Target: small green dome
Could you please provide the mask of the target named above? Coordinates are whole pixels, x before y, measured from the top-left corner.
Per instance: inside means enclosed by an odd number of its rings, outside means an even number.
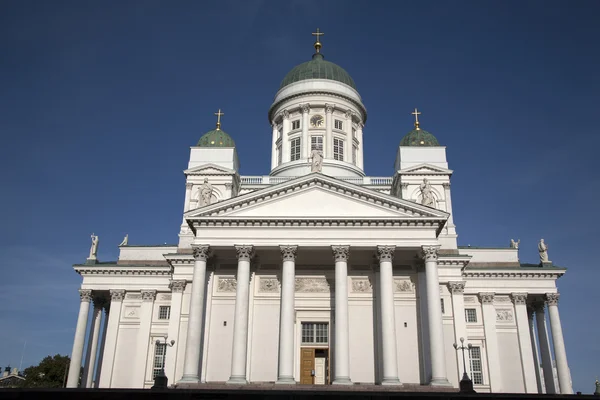
[[[233,139],[225,132],[218,128],[217,129],[209,131],[200,138],[196,146],[203,147],[235,147],[235,143]]]
[[[340,82],[350,86],[356,90],[355,83],[348,73],[341,67],[331,62],[324,60],[324,56],[320,53],[315,53],[310,61],[301,64],[293,68],[285,77],[280,86],[280,90],[286,86],[299,81],[310,79],[326,79]]]
[[[438,140],[430,133],[422,129],[416,128],[404,136],[400,143],[400,146],[440,146]]]

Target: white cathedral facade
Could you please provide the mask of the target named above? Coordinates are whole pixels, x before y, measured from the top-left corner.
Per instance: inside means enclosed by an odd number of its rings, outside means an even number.
[[[504,248],[459,247],[452,210],[451,175],[444,148],[433,135],[420,128],[415,109],[415,127],[399,143],[392,177],[371,177],[364,175],[363,149],[367,111],[351,77],[342,68],[324,59],[318,39],[313,59],[292,69],[283,81],[267,114],[272,124],[271,172],[264,176],[241,176],[234,140],[221,129],[219,110],[217,128],[205,134],[191,150],[187,169],[182,221],[177,245],[131,245],[124,239],[117,262],[99,262],[97,256],[98,239],[95,235],[88,260],[73,267],[82,276],[81,299],[67,387],[149,388],[162,367],[172,385],[200,388],[204,383],[315,385],[341,384],[458,386],[463,372],[462,354],[452,344],[467,343],[466,368],[477,392],[573,393],[558,309],[557,279],[566,272],[549,261],[545,244],[540,242],[540,265],[519,262],[518,242]],[[80,384],[78,364],[85,368]]]

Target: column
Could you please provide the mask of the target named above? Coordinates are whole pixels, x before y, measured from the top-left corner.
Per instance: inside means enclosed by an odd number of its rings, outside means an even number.
[[[131,387],[138,388],[143,388],[146,376],[147,366],[148,348],[154,303],[157,291],[155,290],[141,290],[142,302],[139,313],[140,321],[136,343],[136,355],[134,363],[134,368],[133,377],[131,381]]]
[[[383,374],[382,385],[400,385],[401,383],[398,377],[395,319],[394,292],[394,287],[392,261],[394,256],[395,246],[377,246],[377,254],[380,265],[379,278],[381,313],[381,327],[383,362]]]
[[[171,297],[169,322],[168,331],[168,340],[175,340],[174,346],[167,353],[165,363],[165,373],[170,382],[176,382],[176,363],[180,340],[179,336],[181,321],[181,312],[183,293],[186,286],[186,280],[172,280],[169,285],[172,294]]]
[[[352,384],[349,376],[350,372],[349,367],[349,355],[350,351],[349,344],[348,295],[348,268],[347,264],[349,256],[349,252],[350,246],[332,246],[335,263],[335,326],[334,371],[334,377],[333,384]]]
[[[277,153],[277,147],[276,143],[278,138],[278,133],[277,124],[274,120],[272,123],[272,152],[271,165],[271,169],[273,169],[278,166],[277,165],[278,158]]]
[[[454,234],[454,228],[455,226],[453,221],[452,204],[451,197],[450,182],[445,182],[441,184],[443,185],[445,197],[446,207],[446,212],[450,213],[446,227],[450,234]]]
[[[89,309],[92,292],[93,291],[80,289],[79,291],[80,297],[80,306],[71,356],[67,382],[67,388],[77,388],[78,386],[84,346]]]
[[[428,313],[428,323],[429,329],[431,365],[432,376],[430,385],[435,386],[451,386],[447,379],[443,327],[440,292],[437,261],[440,245],[433,246],[422,246],[422,253],[425,264],[426,290]]]
[[[108,314],[107,327],[104,350],[102,358],[102,369],[98,386],[100,388],[110,388],[111,386],[115,355],[118,336],[122,302],[125,295],[125,290],[110,290],[111,301],[110,306],[110,313]]]
[[[102,310],[104,303],[104,298],[93,297],[94,306],[92,320],[92,324],[90,330],[90,337],[88,340],[88,344],[84,366],[84,370],[81,382],[82,382],[81,386],[87,388],[91,388],[94,374],[94,368],[96,361],[96,357],[98,350],[99,335],[100,331],[102,315]]]
[[[185,202],[184,205],[184,212],[187,212],[190,208],[191,196],[193,185],[191,182],[186,182]]]
[[[570,372],[567,360],[566,352],[558,308],[559,293],[548,293],[546,296],[548,307],[548,312],[550,320],[556,365],[559,384],[561,394],[573,394]]]
[[[330,104],[325,104],[326,121],[326,133],[325,137],[324,150],[325,158],[333,159],[333,140],[332,129],[333,121],[332,114],[334,106]]]
[[[552,357],[550,347],[550,343],[547,330],[544,308],[545,306],[543,301],[539,301],[534,304],[536,317],[537,328],[542,366],[543,375],[544,379],[545,391],[546,394],[556,394],[559,392],[554,379]]]
[[[465,281],[453,281],[448,283],[448,287],[451,293],[452,307],[452,311],[454,319],[454,329],[455,343],[460,344],[460,339],[461,337],[465,339],[468,344],[468,338],[465,318],[464,303],[464,295]],[[457,352],[456,362],[458,374],[457,377],[457,384],[462,377],[464,367],[462,361],[462,355]]]
[[[310,104],[306,103],[301,105],[302,111],[302,145],[303,153],[302,158],[307,159],[307,161],[310,156],[311,150],[311,144],[310,139],[308,133],[309,124],[309,120]]]
[[[201,245],[193,244],[192,248],[195,261],[192,282],[192,290],[190,298],[190,303],[187,336],[184,360],[183,374],[181,382],[199,383],[199,369],[201,346],[201,341],[203,326],[203,312],[206,270],[206,266],[210,251],[209,245]]]
[[[253,245],[236,245],[236,249],[238,260],[236,295],[234,319],[232,355],[231,374],[230,379],[225,383],[234,384],[246,384],[247,347],[248,331],[249,295],[250,271],[250,262],[253,255]]]
[[[290,162],[290,145],[289,138],[290,126],[289,113],[287,110],[283,110],[282,114],[283,116],[282,128],[283,132],[282,133],[282,163]]]
[[[362,169],[364,169],[364,151],[363,132],[363,128],[364,126],[362,122],[359,122],[357,128],[357,139],[359,143],[358,152],[358,166]]]
[[[352,157],[353,153],[354,139],[352,133],[352,112],[350,109],[345,112],[345,117],[346,119],[345,124],[346,130],[345,128],[346,133],[345,148],[345,156],[344,160],[352,164]],[[356,164],[358,164],[358,151],[356,157]]]
[[[527,295],[526,293],[512,293],[511,297],[515,307],[515,312],[521,358],[521,362],[526,393],[538,393],[535,370],[534,360],[529,327],[529,322],[526,303]]]
[[[529,329],[530,334],[532,351],[533,357],[533,361],[535,368],[535,372],[537,387],[537,393],[542,394],[544,393],[544,389],[542,385],[540,370],[540,362],[538,353],[538,349],[536,337],[534,329],[534,310],[530,304],[527,308]]]
[[[93,387],[98,388],[99,386],[102,368],[103,362],[103,356],[104,352],[107,333],[108,322],[109,312],[109,305],[106,301],[103,307],[104,311],[104,321],[101,342],[98,357],[97,367],[96,369],[94,383]]]
[[[279,361],[278,378],[276,383],[281,384],[295,384],[294,373],[294,334],[295,312],[295,261],[298,246],[280,246],[283,261],[282,270],[279,337]]]
[[[479,293],[480,300],[482,304],[482,311],[484,328],[484,332],[487,350],[487,358],[489,369],[489,376],[491,392],[502,392],[502,383],[499,351],[496,328],[496,311],[493,303],[495,295],[494,293]]]

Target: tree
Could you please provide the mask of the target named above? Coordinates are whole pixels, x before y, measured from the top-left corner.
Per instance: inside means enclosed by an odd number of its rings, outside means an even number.
[[[25,378],[20,387],[31,388],[35,387],[54,388],[59,388],[64,387],[65,378],[69,368],[70,360],[70,356],[61,356],[59,353],[54,356],[47,356],[36,366],[27,367],[23,372]]]

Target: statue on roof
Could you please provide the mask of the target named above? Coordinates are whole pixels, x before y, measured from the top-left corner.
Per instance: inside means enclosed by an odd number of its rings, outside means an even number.
[[[540,241],[538,245],[538,249],[540,257],[540,262],[543,263],[548,263],[550,262],[548,256],[548,246],[544,241],[544,239],[540,239]]]
[[[435,200],[431,186],[427,178],[424,178],[423,181],[420,186],[421,196],[422,196],[421,200],[421,204],[427,206],[431,207],[435,207]]]
[[[126,234],[123,240],[119,245],[120,246],[127,246],[128,244],[128,234]]]
[[[199,206],[205,206],[210,205],[212,200],[213,186],[208,182],[208,178],[205,178],[203,183],[199,191]]]
[[[312,161],[311,166],[311,172],[321,172],[322,170],[323,152],[317,149],[313,149],[311,153],[311,157]]]
[[[95,236],[93,232],[91,236],[92,242],[92,244],[90,249],[90,253],[88,259],[95,259],[97,258],[97,254],[99,242],[99,239],[97,235],[96,234]]]
[[[510,248],[517,249],[519,248],[520,240],[519,238],[516,242],[511,238],[510,241]]]

